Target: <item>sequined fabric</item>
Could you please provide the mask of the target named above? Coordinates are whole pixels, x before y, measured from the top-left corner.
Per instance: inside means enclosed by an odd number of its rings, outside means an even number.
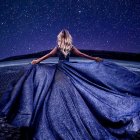
[[[6,116],[7,120],[9,124],[18,128],[23,127],[31,128],[30,135],[32,140],[117,140],[121,139],[125,140],[134,139],[139,139],[140,121],[140,76],[132,72],[121,66],[105,60],[101,62],[91,61],[93,62],[71,62],[65,59],[61,59],[57,64],[36,64],[34,65],[28,64],[24,73],[13,87],[11,85],[3,95],[0,101],[1,105],[0,108],[1,112],[1,116]]]

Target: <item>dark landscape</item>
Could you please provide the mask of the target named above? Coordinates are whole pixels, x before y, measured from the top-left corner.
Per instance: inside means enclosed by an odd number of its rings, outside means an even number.
[[[140,53],[135,53],[119,52],[108,51],[92,50],[79,50],[82,52],[92,56],[96,56],[108,59],[126,60],[133,61],[140,61]],[[35,58],[35,57],[37,58],[42,56],[45,55],[51,51],[52,50],[47,50],[45,51],[38,52],[36,53],[28,54],[17,56],[13,56],[5,58],[0,59],[0,62],[13,60],[24,59],[31,58]],[[72,52],[71,55],[73,57],[78,57],[76,56],[75,56]],[[55,57],[58,55],[53,56]]]

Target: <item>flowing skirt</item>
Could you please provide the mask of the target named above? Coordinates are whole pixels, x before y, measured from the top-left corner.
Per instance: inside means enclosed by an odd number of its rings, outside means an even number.
[[[61,61],[55,64],[43,64],[39,63],[34,65],[30,64],[27,65],[27,69],[14,86],[10,86],[4,93],[0,101],[0,115],[6,117],[9,124],[16,127],[24,127],[31,128],[30,134],[32,140],[104,140],[111,140],[124,139],[126,140],[140,138],[139,134],[140,130],[140,77],[137,73],[132,72],[125,68],[114,63],[105,60],[101,62],[69,62]]]

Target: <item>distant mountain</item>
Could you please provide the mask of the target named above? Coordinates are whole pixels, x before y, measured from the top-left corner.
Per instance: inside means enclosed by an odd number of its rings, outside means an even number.
[[[135,53],[119,52],[108,51],[92,50],[79,50],[82,52],[87,54],[91,56],[96,56],[109,59],[127,60],[132,61],[140,61],[140,53]],[[13,56],[1,59],[0,58],[0,62],[5,61],[17,60],[21,59],[34,58],[38,58],[43,56],[44,55],[45,55],[51,51],[52,50],[45,50],[47,51],[43,51],[35,53],[22,55],[17,56]],[[75,55],[71,53],[72,58],[73,57],[78,57],[76,56]],[[52,57],[57,57],[57,55],[56,55]]]

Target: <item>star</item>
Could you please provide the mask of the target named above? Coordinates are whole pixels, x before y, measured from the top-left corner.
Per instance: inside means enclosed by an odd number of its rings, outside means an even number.
[[[82,11],[80,10],[78,11],[79,15]]]

